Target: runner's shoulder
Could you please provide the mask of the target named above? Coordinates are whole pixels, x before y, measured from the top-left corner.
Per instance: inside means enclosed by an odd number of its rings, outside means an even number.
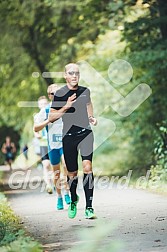
[[[87,96],[90,96],[90,92],[89,88],[82,86],[78,86],[78,92],[79,94],[83,94]]]
[[[67,85],[66,85],[62,87],[56,91],[55,96],[60,97],[64,96],[64,94],[65,96],[68,91],[69,91]]]
[[[82,91],[89,90],[89,88],[82,86],[79,85],[78,88],[81,92]]]

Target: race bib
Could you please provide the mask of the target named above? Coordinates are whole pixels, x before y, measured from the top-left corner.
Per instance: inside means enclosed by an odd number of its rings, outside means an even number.
[[[52,142],[62,142],[62,135],[54,134],[52,136]]]

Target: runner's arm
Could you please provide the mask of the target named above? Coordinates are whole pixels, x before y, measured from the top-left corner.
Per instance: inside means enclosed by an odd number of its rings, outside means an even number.
[[[97,120],[98,119],[94,118],[93,113],[93,105],[91,101],[91,99],[89,103],[87,103],[87,110],[89,121],[92,125],[96,126],[97,124]]]
[[[12,148],[12,152],[15,153],[16,151],[16,147],[14,143],[12,142],[11,144]]]
[[[93,105],[91,101],[88,103],[87,104],[87,108],[88,118],[91,117],[93,117]]]
[[[36,124],[34,124],[33,129],[35,132],[39,132],[41,130],[49,124],[49,119],[46,119],[46,120],[40,123]]]
[[[40,138],[40,134],[39,136],[37,136],[37,132],[38,132],[48,125],[49,123],[49,121],[47,117],[45,108],[41,109],[39,113],[37,113],[34,117],[34,122],[33,129],[35,133],[37,138]]]
[[[58,110],[52,108],[51,107],[50,112],[48,117],[50,122],[52,123],[62,117],[64,114],[68,109],[69,108],[66,108],[65,106],[63,107],[62,108]]]
[[[6,154],[6,145],[4,143],[1,149],[2,153],[5,154]]]

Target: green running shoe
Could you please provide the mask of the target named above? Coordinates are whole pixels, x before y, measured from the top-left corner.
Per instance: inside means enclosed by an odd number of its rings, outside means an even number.
[[[70,203],[68,210],[68,217],[72,219],[75,218],[75,217],[77,213],[77,204],[79,200],[79,196],[77,194],[77,201],[73,202]]]
[[[57,210],[61,210],[64,209],[63,203],[63,199],[62,198],[58,198],[57,203]]]
[[[94,209],[92,207],[88,207],[85,211],[85,218],[88,219],[95,219],[98,217],[95,216]]]

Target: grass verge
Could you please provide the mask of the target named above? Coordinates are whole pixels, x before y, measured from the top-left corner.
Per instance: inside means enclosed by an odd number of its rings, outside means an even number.
[[[25,231],[22,229],[19,218],[16,216],[10,207],[8,202],[6,198],[3,193],[0,193],[0,251],[3,252],[19,252],[17,251],[24,252],[42,252],[43,250],[41,245],[31,237],[26,235]]]

